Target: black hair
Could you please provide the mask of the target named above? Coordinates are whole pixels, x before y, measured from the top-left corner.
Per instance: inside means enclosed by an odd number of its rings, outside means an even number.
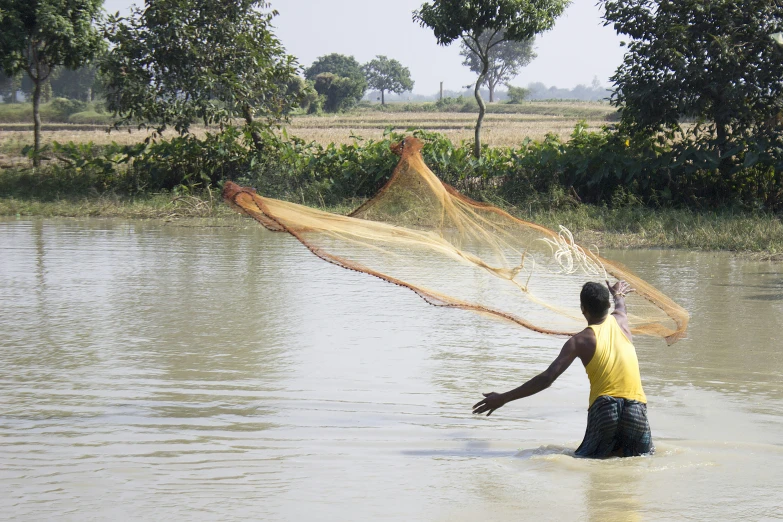
[[[580,295],[580,301],[586,312],[592,317],[597,318],[604,316],[609,309],[610,305],[610,294],[608,288],[604,285],[593,282],[588,282],[583,285]]]

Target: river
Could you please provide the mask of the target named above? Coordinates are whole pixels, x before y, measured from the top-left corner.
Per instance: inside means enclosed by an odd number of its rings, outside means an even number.
[[[29,220],[0,220],[0,492],[0,520],[423,520],[427,521],[518,520],[764,520],[783,517],[783,268],[777,263],[747,261],[729,254],[655,250],[604,251],[658,287],[691,312],[688,337],[671,347],[656,338],[636,338],[656,452],[652,457],[593,461],[571,456],[584,434],[589,383],[578,360],[549,390],[499,409],[489,418],[470,415],[470,407],[487,391],[506,391],[544,370],[564,341],[466,311],[432,307],[410,291],[320,261],[290,236],[268,232],[249,220],[236,226],[87,219]]]

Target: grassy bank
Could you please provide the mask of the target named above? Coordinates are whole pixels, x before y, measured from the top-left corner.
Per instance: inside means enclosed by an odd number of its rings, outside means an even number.
[[[670,248],[709,251],[729,251],[759,259],[783,259],[783,224],[778,216],[737,212],[700,212],[672,209],[652,209],[641,207],[610,208],[584,204],[553,210],[541,208],[522,208],[500,204],[517,217],[555,229],[562,225],[572,231],[581,244],[606,248]],[[0,216],[9,216],[23,219],[33,217],[90,217],[140,219],[184,220],[194,218],[209,218],[224,225],[247,225],[251,219],[238,214],[213,193],[211,197],[207,195],[193,196],[175,196],[168,194],[157,194],[134,198],[100,197],[67,198],[45,202],[31,199],[0,197]],[[341,205],[329,207],[325,210],[344,214],[353,209],[359,202],[346,202]]]

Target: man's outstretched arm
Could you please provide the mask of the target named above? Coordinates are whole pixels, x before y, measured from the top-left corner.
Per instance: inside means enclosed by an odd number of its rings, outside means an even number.
[[[512,401],[533,395],[549,387],[571,364],[578,355],[578,351],[580,344],[579,334],[567,340],[558,356],[545,371],[531,379],[517,388],[501,394],[493,392],[482,394],[486,397],[473,406],[473,414],[482,414],[486,412],[488,417],[495,410]]]
[[[614,285],[610,285],[608,281],[606,281],[607,286],[614,300],[615,309],[612,314],[615,318],[618,324],[631,342],[632,340],[632,335],[630,329],[625,301],[625,296],[634,291],[626,281],[619,281]]]

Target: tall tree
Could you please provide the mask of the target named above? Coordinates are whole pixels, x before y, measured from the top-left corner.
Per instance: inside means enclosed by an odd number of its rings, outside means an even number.
[[[92,101],[100,87],[97,75],[97,67],[93,64],[89,64],[74,70],[64,69],[60,69],[51,75],[50,80],[53,96],[86,101]]]
[[[381,92],[381,97],[382,105],[385,105],[385,91],[392,92],[399,94],[413,89],[414,83],[410,76],[410,72],[408,68],[403,66],[399,61],[393,59],[389,59],[385,56],[379,55],[375,59],[364,65],[363,69],[366,76],[368,85],[371,89],[375,89]]]
[[[479,106],[479,114],[475,129],[474,155],[480,158],[481,152],[480,131],[486,108],[479,89],[484,83],[490,67],[490,53],[494,47],[506,41],[526,41],[553,27],[557,17],[561,15],[571,0],[486,0],[479,2],[471,0],[435,0],[424,4],[413,15],[413,19],[421,25],[432,29],[439,45],[449,45],[459,39],[480,58],[482,66],[473,92]],[[487,38],[482,45],[482,34]]]
[[[269,3],[259,0],[145,0],[144,8],[132,7],[129,17],[110,17],[106,28],[112,47],[99,67],[104,79],[107,108],[120,117],[117,125],[136,123],[153,126],[159,132],[171,125],[181,134],[187,134],[192,123],[199,120],[206,124],[231,125],[235,118],[243,118],[256,147],[261,150],[263,143],[260,127],[276,124],[299,100],[289,92],[288,83],[297,70],[295,57],[286,54],[282,45],[271,31],[271,21],[278,12],[268,11]]]
[[[34,84],[32,96],[34,125],[34,166],[41,164],[39,156],[41,133],[40,104],[43,87],[56,67],[77,68],[90,60],[101,48],[103,40],[94,24],[101,18],[103,0],[0,0],[0,65],[6,74],[13,76],[23,70]]]
[[[631,38],[627,53],[612,79],[616,86],[611,102],[620,108],[623,122],[634,132],[653,133],[664,129],[679,130],[682,117],[689,117],[703,123],[715,134],[719,151],[727,151],[732,138],[750,135],[762,129],[771,115],[779,114],[783,108],[783,55],[771,35],[783,28],[783,3],[779,0],[749,0],[742,2],[726,0],[678,0],[604,0],[606,25],[612,24],[617,32]]]
[[[0,94],[3,98],[4,103],[17,103],[17,93],[21,86],[21,78],[19,75],[13,76],[6,75],[0,68]]]
[[[360,64],[353,56],[348,56],[337,53],[332,53],[317,58],[310,67],[305,70],[305,78],[314,82],[316,90],[325,98],[324,109],[328,112],[334,112],[348,109],[360,101],[366,92],[367,86],[367,80]]]
[[[497,86],[506,83],[517,76],[521,68],[527,65],[537,56],[533,49],[535,38],[520,41],[504,40],[504,32],[497,33],[493,40],[502,40],[499,44],[491,45],[495,42],[488,41],[491,33],[486,30],[479,38],[479,46],[490,48],[488,55],[489,65],[484,83],[489,89],[489,102],[494,102],[494,94]],[[473,73],[480,74],[483,68],[482,58],[462,41],[460,53],[464,58],[463,65],[468,66]]]

